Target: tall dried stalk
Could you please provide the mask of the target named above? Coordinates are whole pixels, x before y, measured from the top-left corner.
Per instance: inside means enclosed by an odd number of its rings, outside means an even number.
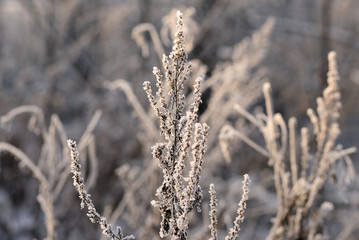
[[[160,70],[154,66],[153,71],[157,85],[156,97],[152,93],[151,83],[147,81],[142,84],[150,104],[159,120],[159,130],[165,142],[159,142],[152,147],[152,153],[163,173],[163,181],[156,193],[157,199],[150,202],[161,212],[160,237],[170,236],[172,240],[177,239],[184,240],[188,238],[188,231],[189,213],[196,207],[197,211],[201,211],[202,191],[200,184],[204,155],[207,149],[206,142],[208,137],[209,127],[206,123],[202,124],[198,123],[198,113],[201,100],[201,90],[202,76],[197,77],[193,89],[193,101],[189,106],[190,110],[186,111],[185,83],[191,78],[192,67],[185,50],[183,23],[183,14],[177,11],[177,30],[172,51],[168,57],[164,55],[162,61],[165,79],[168,88],[164,87],[163,77]],[[120,229],[115,233],[107,220],[98,213],[93,204],[90,195],[86,192],[79,162],[79,155],[75,141],[68,140],[68,147],[70,148],[72,157],[71,170],[73,174],[74,184],[81,200],[81,207],[87,206],[90,220],[99,224],[105,235],[113,239],[133,239],[133,235],[124,237]],[[248,196],[249,176],[245,174],[243,184],[243,194],[238,206],[238,216],[234,221],[234,225],[229,232],[226,240],[236,239],[240,229],[239,225],[244,219],[244,213]],[[107,86],[111,88],[122,88],[141,119],[145,122],[149,120],[147,115],[126,83],[121,79]],[[124,204],[120,204],[113,213],[110,221],[113,222],[118,217],[130,195],[125,195]],[[149,135],[153,138],[154,128],[152,120],[145,125]],[[212,200],[210,218],[215,219],[215,200]],[[211,224],[212,238],[216,235],[215,220]],[[185,168],[189,164],[188,176],[184,176]],[[190,151],[192,160],[187,163]],[[213,184],[211,195],[215,197]]]
[[[36,106],[26,105],[13,109],[5,115],[1,117],[0,121],[3,128],[21,114],[30,114],[30,119],[28,124],[29,130],[41,136],[43,140],[39,158],[36,160],[30,158],[25,152],[13,145],[5,142],[0,142],[0,152],[6,152],[11,154],[24,166],[30,170],[32,174],[39,182],[39,187],[37,200],[45,216],[46,235],[45,240],[51,240],[56,239],[56,233],[55,228],[56,224],[55,205],[55,201],[60,194],[70,173],[68,163],[69,163],[68,152],[66,145],[67,135],[61,122],[57,115],[52,115],[49,126],[46,127],[42,110]],[[97,111],[89,124],[81,139],[81,151],[88,150],[91,167],[87,187],[93,186],[96,180],[97,162],[95,150],[92,146],[93,142],[93,137],[92,133],[99,120],[102,111]]]
[[[188,219],[188,215],[194,207],[199,208],[202,198],[202,192],[199,183],[202,169],[203,159],[206,149],[206,143],[209,127],[205,124],[196,123],[198,118],[198,111],[201,100],[200,85],[201,87],[202,77],[198,77],[194,86],[194,100],[191,106],[191,110],[184,113],[185,103],[184,84],[189,77],[191,72],[191,64],[185,51],[183,29],[183,16],[178,10],[177,15],[177,31],[172,51],[169,57],[163,56],[163,67],[165,70],[165,80],[169,87],[169,99],[166,98],[162,81],[163,77],[158,68],[154,67],[153,72],[157,81],[157,100],[152,94],[152,90],[149,82],[144,82],[143,86],[147,94],[150,103],[160,121],[160,130],[166,142],[158,143],[153,147],[153,155],[158,161],[158,163],[163,172],[163,183],[157,190],[156,196],[159,198],[151,203],[160,210],[162,218],[161,223],[160,236],[163,237],[170,235],[174,239],[187,239]],[[192,151],[191,169],[187,178],[183,177],[183,171],[185,167],[185,161],[190,148]]]
[[[225,131],[228,140],[234,136],[239,138],[265,156],[269,157],[269,165],[274,169],[274,183],[277,195],[278,205],[277,213],[267,239],[313,239],[322,235],[318,231],[321,220],[326,214],[320,214],[333,208],[331,204],[326,202],[317,210],[314,206],[314,202],[318,195],[336,162],[341,160],[346,163],[348,181],[354,178],[354,170],[349,155],[357,151],[354,147],[343,149],[341,145],[336,143],[340,133],[339,122],[339,111],[341,107],[341,96],[338,85],[339,78],[334,51],[328,54],[329,67],[328,78],[328,86],[323,92],[323,97],[317,98],[317,110],[308,109],[307,113],[313,127],[301,129],[301,154],[300,163],[297,159],[295,127],[296,123],[295,117],[289,120],[289,134],[287,125],[280,114],[274,112],[270,83],[264,84],[263,90],[266,106],[266,115],[257,117],[253,116],[237,104],[235,109],[250,122],[257,126],[264,137],[266,148],[263,148],[247,137],[230,127],[226,127]],[[314,134],[315,140],[315,148],[311,150],[310,137],[311,130]],[[289,163],[284,161],[289,154]]]

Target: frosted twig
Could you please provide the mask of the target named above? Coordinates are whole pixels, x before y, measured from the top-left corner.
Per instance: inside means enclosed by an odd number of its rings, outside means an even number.
[[[214,188],[214,184],[210,184],[209,190],[210,196],[210,210],[209,214],[210,218],[210,223],[209,227],[211,232],[211,236],[210,240],[217,240],[217,231],[216,226],[217,228],[217,221],[218,223],[216,216],[216,208],[218,205],[216,197],[216,193]]]
[[[225,238],[225,240],[233,240],[237,239],[239,230],[240,232],[240,223],[244,221],[244,213],[246,209],[246,202],[248,199],[248,189],[250,181],[248,174],[246,174],[244,175],[243,186],[243,191],[241,199],[238,205],[238,209],[237,211],[238,215],[234,221],[234,225],[230,230],[228,234]]]
[[[90,194],[87,193],[85,189],[84,180],[81,176],[81,167],[79,158],[79,154],[76,142],[69,139],[68,142],[68,146],[71,152],[71,171],[73,174],[73,183],[77,190],[79,194],[79,198],[81,199],[81,208],[83,208],[86,204],[88,211],[87,215],[92,223],[98,223],[103,231],[102,233],[109,237],[113,240],[124,240],[135,239],[133,235],[128,236],[124,237],[120,228],[117,228],[117,234],[113,231],[110,224],[108,224],[106,218],[100,215],[97,211],[90,197]]]

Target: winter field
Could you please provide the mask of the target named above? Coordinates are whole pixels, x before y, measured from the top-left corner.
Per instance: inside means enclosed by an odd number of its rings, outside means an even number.
[[[108,1],[90,0],[0,0],[0,175],[0,240],[125,239],[235,240],[265,239],[354,240],[359,239],[359,97],[359,2],[355,0],[281,1],[268,0],[234,1],[224,0],[164,1],[160,0]]]

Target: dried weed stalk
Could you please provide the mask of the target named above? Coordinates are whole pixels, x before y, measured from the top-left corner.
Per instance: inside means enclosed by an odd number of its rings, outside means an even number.
[[[6,152],[11,154],[19,161],[21,165],[29,169],[34,177],[39,181],[39,187],[37,200],[45,216],[46,234],[47,232],[46,240],[51,240],[56,239],[56,234],[55,227],[57,222],[55,213],[56,201],[60,195],[67,180],[69,175],[69,164],[68,151],[66,145],[67,135],[61,122],[58,116],[54,114],[51,118],[48,129],[45,124],[45,118],[43,112],[39,107],[31,105],[25,105],[13,109],[0,119],[1,127],[4,128],[8,125],[18,116],[24,114],[30,114],[30,119],[28,123],[28,127],[30,131],[42,137],[43,143],[41,149],[39,158],[36,160],[32,159],[23,151],[17,147],[6,142],[0,142],[0,152]],[[86,130],[80,140],[80,150],[85,153],[88,152],[91,165],[89,177],[87,184],[88,188],[92,187],[96,181],[97,173],[97,162],[94,144],[94,138],[92,133],[99,120],[101,115],[101,111],[97,111],[94,115]]]
[[[239,231],[240,231],[240,223],[244,221],[244,214],[247,206],[246,203],[248,199],[249,187],[250,180],[248,174],[245,174],[244,177],[242,191],[242,195],[241,199],[238,204],[237,215],[233,222],[233,227],[229,229],[229,231],[226,237],[225,236],[225,240],[233,240],[237,239]],[[211,235],[210,240],[217,240],[217,228],[216,226],[218,222],[217,219],[216,214],[217,210],[216,209],[218,205],[217,202],[215,189],[213,184],[210,184],[209,192],[210,196],[210,210],[209,214],[210,218],[210,223],[209,227]]]
[[[199,212],[202,198],[202,191],[199,183],[201,176],[203,158],[206,151],[206,143],[208,136],[209,126],[205,123],[203,124],[197,123],[199,105],[201,102],[201,94],[200,89],[202,78],[198,77],[193,88],[193,101],[188,112],[184,113],[185,105],[184,82],[188,80],[191,72],[191,64],[187,59],[187,55],[185,51],[183,29],[183,15],[178,10],[177,15],[177,31],[173,49],[169,57],[163,56],[163,67],[165,70],[165,79],[170,89],[168,93],[169,99],[166,98],[161,75],[159,70],[155,67],[153,71],[157,81],[157,100],[152,94],[152,90],[149,82],[144,82],[144,89],[146,92],[150,103],[160,121],[160,126],[161,134],[165,137],[165,142],[157,143],[153,148],[153,155],[157,160],[159,165],[163,172],[163,183],[157,190],[156,196],[159,198],[151,203],[160,210],[162,218],[160,232],[160,236],[163,237],[170,235],[172,239],[187,239],[188,219],[189,212],[196,207]],[[230,230],[225,240],[236,239],[239,231],[239,223],[243,221],[248,195],[249,176],[245,175],[243,184],[243,196],[239,203],[238,216],[234,222],[234,226]],[[216,218],[215,214],[216,203],[213,183],[210,187],[211,201],[210,208],[211,206],[210,214],[211,222],[210,226],[212,239],[216,239]],[[190,164],[191,168],[187,177],[183,176],[188,153],[191,148],[192,152],[192,160]]]
[[[218,203],[216,196],[216,192],[214,188],[214,184],[210,184],[209,190],[210,198],[210,210],[209,214],[210,218],[210,224],[209,226],[211,234],[210,240],[216,240],[217,238],[217,223],[218,223],[216,215]]]
[[[243,190],[241,199],[239,203],[238,204],[238,208],[237,213],[238,215],[234,221],[234,226],[230,229],[228,234],[225,238],[225,240],[233,240],[237,239],[238,232],[240,231],[240,226],[239,228],[240,223],[244,221],[244,213],[246,209],[246,202],[248,199],[248,189],[250,181],[248,174],[246,174],[244,175],[243,186]]]
[[[81,210],[86,205],[88,211],[87,215],[92,223],[98,223],[103,231],[102,233],[107,236],[114,240],[124,240],[135,239],[132,235],[124,237],[120,227],[117,227],[117,232],[115,233],[112,229],[110,224],[108,224],[106,218],[100,215],[97,211],[91,199],[91,195],[86,192],[85,187],[84,180],[81,176],[81,166],[79,158],[79,154],[76,142],[72,140],[67,140],[68,146],[71,152],[71,171],[73,174],[73,183],[75,187],[79,194],[79,198],[81,199]]]
[[[212,89],[211,97],[208,101],[208,107],[201,117],[201,119],[211,125],[211,130],[213,137],[210,136],[209,142],[209,146],[212,147],[217,143],[217,135],[223,126],[224,121],[225,123],[231,115],[236,114],[233,108],[233,104],[240,103],[242,108],[246,108],[255,102],[261,93],[260,88],[264,82],[266,74],[266,70],[261,66],[264,60],[270,47],[270,39],[275,23],[274,18],[269,18],[262,27],[254,32],[251,37],[247,37],[234,46],[231,61],[217,65],[213,73],[204,86],[204,91],[208,88]],[[220,140],[220,147],[223,149],[227,147],[224,140]],[[225,156],[226,161],[230,163],[230,158]]]
[[[169,236],[173,239],[187,240],[188,231],[189,213],[195,208],[201,212],[200,206],[202,199],[202,190],[199,184],[201,177],[204,155],[207,149],[206,142],[208,137],[209,127],[206,123],[202,124],[198,123],[198,112],[201,101],[201,87],[202,77],[197,77],[193,89],[193,101],[189,106],[189,110],[185,112],[186,105],[185,84],[191,77],[192,67],[185,50],[183,15],[179,10],[177,16],[177,30],[172,51],[169,56],[163,55],[162,61],[167,88],[165,88],[161,72],[157,67],[153,68],[157,86],[156,97],[152,93],[151,83],[147,81],[142,84],[150,104],[159,120],[159,130],[165,141],[158,143],[152,147],[152,153],[163,173],[163,182],[156,192],[157,199],[151,202],[161,213],[160,233],[161,238]],[[106,219],[98,213],[85,189],[84,181],[81,175],[81,167],[79,163],[79,155],[77,149],[76,142],[68,139],[68,147],[70,148],[72,157],[71,170],[73,174],[74,185],[79,193],[82,208],[86,203],[88,210],[88,216],[92,222],[99,223],[104,235],[114,239],[133,239],[133,235],[124,237],[120,229],[115,233]],[[143,109],[129,86],[121,79],[107,85],[110,89],[121,88],[125,93],[143,122],[149,121],[145,126],[149,135],[153,138],[154,124]],[[234,225],[229,232],[226,240],[236,239],[240,229],[239,224],[243,221],[248,193],[249,177],[245,174],[243,184],[243,194],[239,203],[238,216],[234,221]],[[210,226],[212,239],[216,239],[216,200],[212,199],[210,212],[211,222]],[[127,201],[119,205],[112,216],[118,217]],[[215,193],[213,185],[211,185],[211,196],[215,199]],[[189,163],[190,169],[185,172],[185,168]],[[191,151],[192,160],[187,162]],[[183,173],[189,173],[186,178]]]
[[[197,123],[199,105],[201,102],[201,95],[200,88],[203,77],[197,77],[194,89],[194,100],[191,106],[191,110],[184,114],[185,104],[184,83],[189,78],[191,71],[191,64],[185,51],[183,29],[183,15],[178,10],[177,15],[177,31],[172,52],[169,57],[164,55],[162,61],[165,74],[165,80],[169,87],[168,95],[169,99],[165,95],[162,77],[159,69],[155,67],[153,71],[157,81],[157,100],[152,94],[152,90],[149,82],[144,82],[143,86],[147,94],[150,103],[160,121],[160,130],[166,142],[158,143],[152,148],[153,155],[158,161],[158,163],[163,172],[163,183],[157,190],[156,196],[159,198],[151,203],[160,210],[162,218],[161,222],[160,235],[162,237],[169,235],[174,239],[187,239],[188,219],[188,215],[195,206],[199,211],[202,198],[202,191],[199,183],[201,175],[203,160],[204,155],[206,151],[206,142],[209,128],[207,124],[203,124]],[[191,169],[187,178],[182,175],[186,164],[185,161],[190,150],[192,154]]]
[[[323,97],[317,98],[317,110],[308,109],[307,113],[313,128],[301,128],[301,158],[297,159],[295,127],[296,123],[296,118],[289,119],[289,134],[287,125],[281,115],[274,112],[271,94],[271,88],[269,83],[264,84],[263,89],[266,107],[266,115],[262,114],[254,116],[238,105],[235,106],[236,110],[250,122],[259,128],[265,140],[266,148],[262,147],[244,135],[230,127],[226,126],[223,132],[227,134],[227,139],[235,137],[239,138],[258,151],[269,158],[269,165],[274,169],[274,183],[277,195],[278,205],[277,213],[267,239],[321,239],[325,236],[320,230],[322,218],[334,207],[330,202],[324,202],[318,210],[314,206],[314,202],[336,163],[341,160],[345,162],[347,174],[344,180],[347,184],[354,176],[354,171],[349,155],[357,151],[354,147],[343,149],[341,145],[336,143],[340,130],[338,120],[340,115],[339,111],[341,107],[341,96],[338,85],[339,78],[335,56],[335,52],[330,52],[328,56],[329,63],[328,86],[323,92]],[[311,130],[315,138],[314,151],[311,150],[310,135]],[[289,163],[283,160],[289,155]],[[287,151],[289,141],[289,154]]]
[[[171,46],[171,40],[177,30],[176,22],[173,20],[176,16],[177,10],[173,8],[170,13],[162,18],[162,27],[159,34],[156,30],[155,26],[150,23],[143,23],[138,25],[133,28],[131,35],[132,38],[141,49],[141,53],[143,57],[147,58],[150,54],[149,45],[145,38],[145,32],[148,32],[151,39],[153,43],[154,49],[160,61],[165,52],[163,45],[167,46]],[[187,52],[191,52],[195,45],[195,39],[199,31],[198,23],[193,19],[193,17],[196,11],[194,7],[183,7],[183,13],[186,19],[186,24],[181,27],[186,35],[185,42],[185,49]],[[170,39],[169,34],[171,37]]]

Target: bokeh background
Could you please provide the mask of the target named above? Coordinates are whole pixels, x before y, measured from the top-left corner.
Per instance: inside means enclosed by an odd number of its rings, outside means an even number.
[[[132,91],[152,122],[157,125],[141,85],[145,81],[155,82],[152,72],[152,66],[162,66],[152,37],[157,34],[164,53],[169,54],[176,19],[174,13],[178,9],[184,12],[188,53],[196,71],[201,72],[206,77],[200,121],[209,123],[211,130],[207,155],[205,159],[202,182],[205,197],[202,213],[194,214],[190,223],[190,239],[205,239],[208,233],[208,187],[211,182],[215,183],[219,201],[220,237],[231,224],[241,193],[242,174],[249,173],[252,179],[248,209],[241,233],[241,239],[264,239],[271,226],[270,220],[276,212],[276,200],[273,184],[272,170],[267,166],[267,160],[249,147],[237,140],[231,143],[231,162],[227,162],[221,151],[218,138],[221,127],[229,123],[263,145],[263,140],[257,130],[243,121],[232,108],[235,101],[254,113],[264,107],[260,87],[266,80],[272,84],[275,109],[287,119],[292,116],[297,116],[299,127],[308,125],[307,108],[316,106],[316,99],[326,86],[327,52],[336,50],[341,79],[340,84],[343,105],[340,122],[342,133],[338,141],[345,147],[359,146],[359,42],[359,2],[355,0],[306,0],[296,1],[274,0],[197,0],[187,1],[135,0],[131,1],[111,0],[0,0],[0,116],[6,115],[11,109],[24,105],[34,105],[43,110],[44,125],[48,126],[54,113],[61,120],[68,137],[77,140],[81,137],[96,110],[101,109],[102,115],[93,133],[98,165],[95,170],[90,163],[84,175],[96,172],[96,181],[90,190],[94,203],[100,212],[109,217],[118,204],[122,204],[121,215],[115,222],[123,227],[125,234],[133,233],[140,239],[158,239],[159,216],[149,203],[161,181],[161,173],[153,162],[150,148],[161,136],[150,135],[128,97],[128,92]],[[44,215],[36,199],[39,189],[39,181],[10,154],[0,153],[0,239],[43,239],[46,235]],[[359,177],[350,184],[344,190],[335,184],[326,184],[321,196],[335,204],[335,211],[329,214],[325,224],[329,239],[359,239]],[[54,201],[57,239],[99,239],[101,234],[98,227],[88,221],[84,210],[80,210],[79,200],[68,175],[62,192]],[[21,114],[0,129],[0,140],[13,144],[24,152],[37,164],[44,141],[43,137],[28,129],[29,114]],[[140,34],[149,51],[144,53],[131,35],[137,25],[150,22],[151,34],[146,30]],[[110,82],[122,78],[125,87],[115,90],[109,88]],[[357,173],[359,169],[358,153],[352,156]],[[126,86],[133,90],[122,91]]]

